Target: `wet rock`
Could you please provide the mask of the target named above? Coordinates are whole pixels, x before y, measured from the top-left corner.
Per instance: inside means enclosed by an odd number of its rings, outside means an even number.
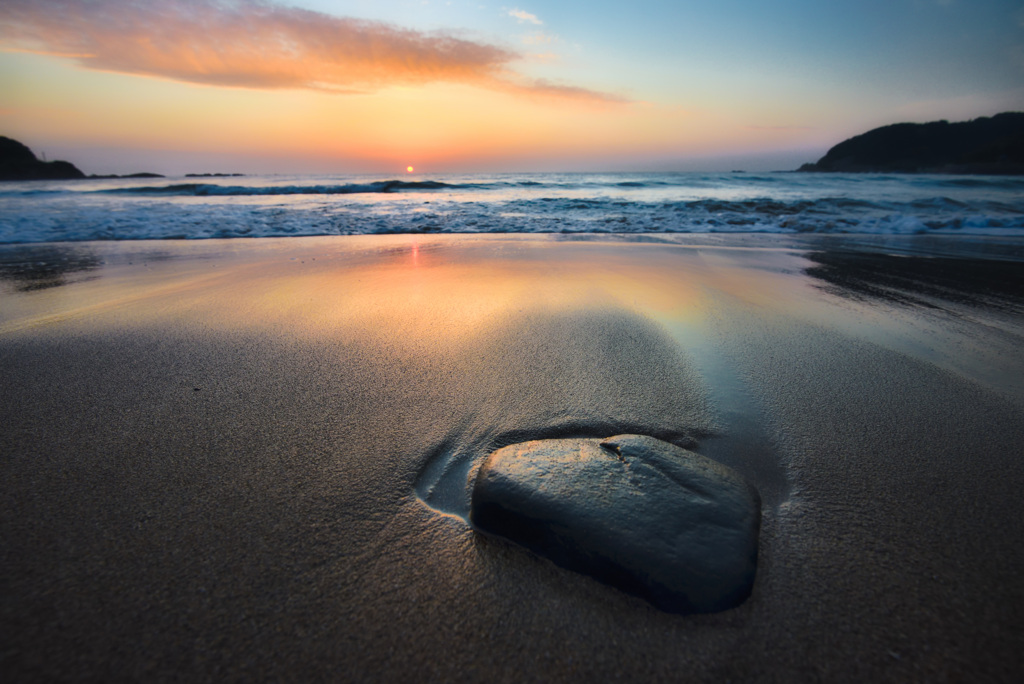
[[[673,612],[715,612],[739,605],[750,593],[756,571],[760,502],[757,491],[732,469],[685,449],[648,436],[622,435],[604,439],[560,439],[531,441],[504,447],[490,454],[478,472],[472,495],[470,521],[478,530],[506,538],[566,568],[586,574],[645,599],[661,609]]]

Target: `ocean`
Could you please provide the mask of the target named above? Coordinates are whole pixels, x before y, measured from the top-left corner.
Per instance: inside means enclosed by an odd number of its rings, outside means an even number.
[[[134,178],[41,182],[8,182],[0,185],[0,243],[24,243],[105,240],[184,239],[411,233],[793,233],[1024,235],[1024,178],[988,176],[772,173],[635,173],[411,175],[398,179],[355,175]]]

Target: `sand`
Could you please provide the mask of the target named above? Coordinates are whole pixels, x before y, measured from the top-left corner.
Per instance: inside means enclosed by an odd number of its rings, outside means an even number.
[[[368,236],[189,242],[150,242],[0,247],[0,674],[4,680],[371,681],[1016,681],[1024,671],[1024,240],[751,236],[656,238],[525,236]],[[739,470],[759,488],[763,502],[759,566],[752,596],[738,608],[710,615],[677,616],[469,529],[464,478],[490,449],[522,439],[626,432],[669,438]]]

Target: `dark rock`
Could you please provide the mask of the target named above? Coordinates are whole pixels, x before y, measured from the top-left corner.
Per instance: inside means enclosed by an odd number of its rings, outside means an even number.
[[[698,454],[648,436],[622,435],[605,439],[563,439],[531,441],[507,446],[490,454],[479,470],[472,496],[470,520],[476,529],[509,539],[566,568],[586,574],[645,599],[663,610],[680,613],[721,611],[738,605],[750,594],[756,570],[760,511],[759,493],[736,472]]]
[[[38,160],[28,147],[17,141],[0,135],[0,180],[60,180],[85,178],[84,174],[71,163],[64,161],[58,161],[46,162]]]
[[[875,129],[842,142],[832,148],[816,163],[803,165],[799,171],[840,172],[1006,174],[1024,174],[1024,112],[1008,112],[965,122],[953,123],[939,121],[921,124],[901,123]]]
[[[139,172],[135,173],[122,175],[114,174],[105,174],[101,175],[93,174],[88,177],[91,179],[124,179],[147,178],[164,178],[164,175],[151,172]]]
[[[38,162],[38,160],[28,147],[17,141],[12,139],[0,136],[0,161],[6,164],[32,164]]]

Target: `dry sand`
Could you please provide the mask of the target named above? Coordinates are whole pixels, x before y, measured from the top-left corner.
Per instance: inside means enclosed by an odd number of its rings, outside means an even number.
[[[994,239],[731,237],[640,239],[491,236],[392,236],[0,247],[0,678],[8,682],[44,680],[329,681],[1019,681],[1024,668],[1024,242]],[[759,569],[753,594],[740,608],[712,615],[675,616],[468,528],[463,479],[490,449],[528,437],[641,432],[674,440],[740,470],[760,489],[764,502]]]

